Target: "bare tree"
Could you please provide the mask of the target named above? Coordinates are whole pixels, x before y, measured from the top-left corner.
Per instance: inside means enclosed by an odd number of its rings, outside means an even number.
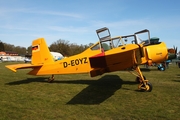
[[[69,43],[69,41],[58,39],[60,40],[58,40],[49,46],[51,47],[49,47],[50,51],[57,52],[58,52],[65,56],[69,56],[74,55],[80,53],[89,47],[86,45],[78,45],[74,43]]]
[[[0,51],[6,51],[4,49],[4,45],[2,41],[0,39]]]

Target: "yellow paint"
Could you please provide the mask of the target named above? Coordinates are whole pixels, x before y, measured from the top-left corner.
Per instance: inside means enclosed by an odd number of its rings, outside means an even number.
[[[95,76],[108,72],[123,70],[135,66],[135,65],[146,64],[151,61],[154,62],[158,62],[163,61],[167,59],[167,49],[165,43],[160,43],[155,45],[143,46],[143,44],[129,44],[120,46],[115,48],[111,48],[108,50],[104,52],[102,52],[101,48],[99,45],[100,43],[98,42],[83,52],[79,54],[73,56],[67,57],[63,59],[58,61],[54,61],[52,56],[44,39],[43,38],[39,38],[39,39],[33,41],[32,44],[33,49],[32,50],[32,63],[30,64],[25,64],[7,65],[6,67],[15,72],[16,72],[16,69],[33,68],[29,73],[29,74],[34,75],[42,75],[63,74],[69,74],[86,73],[90,73],[90,76]]]
[[[147,55],[146,54],[147,58],[148,59],[153,61],[151,62],[154,62],[159,63],[157,62],[162,62],[162,60],[165,61],[168,57],[168,53],[165,43],[161,42],[160,44],[152,45],[154,46],[149,46],[145,47],[145,52]]]
[[[32,61],[33,66],[34,65],[53,63],[54,60],[53,59],[52,55],[51,55],[46,43],[44,39],[45,38],[40,38],[38,39],[33,41],[32,44],[32,59],[31,57]],[[33,49],[34,47],[35,49],[35,50]]]

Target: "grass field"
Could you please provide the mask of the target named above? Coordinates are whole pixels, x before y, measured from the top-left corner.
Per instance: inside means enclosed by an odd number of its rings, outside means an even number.
[[[70,120],[112,120],[131,119],[135,120],[137,119],[141,120],[145,119],[162,120],[166,119],[173,120],[180,119],[180,69],[174,64],[170,64],[170,68],[163,72],[162,71],[158,71],[156,67],[153,67],[149,70],[143,71],[144,76],[152,83],[153,87],[152,92],[141,92],[137,91],[137,85],[135,82],[135,77],[127,72],[123,71],[105,74],[101,76],[90,78],[88,74],[68,75],[56,75],[55,78],[56,80],[52,83],[47,83],[47,78],[50,76],[34,76],[26,75],[29,69],[24,70],[20,70],[16,73],[14,73],[9,70],[5,68],[5,65],[11,63],[0,63],[0,120]]]

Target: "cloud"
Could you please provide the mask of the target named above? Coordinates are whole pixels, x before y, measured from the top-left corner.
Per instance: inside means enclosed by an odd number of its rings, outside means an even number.
[[[180,17],[174,16],[175,17],[167,18],[169,17],[153,18],[147,18],[149,17],[143,18],[130,19],[122,20],[118,20],[109,22],[105,21],[92,21],[92,24],[97,27],[107,27],[114,30],[120,30],[122,32],[126,31],[130,31],[130,32],[132,31],[136,32],[136,30],[149,29],[155,31],[161,31],[161,30],[163,31],[164,29],[175,28],[175,29],[180,27],[179,20],[180,22]]]
[[[68,12],[60,12],[52,11],[48,10],[50,11],[43,10],[39,10],[35,8],[0,8],[0,16],[6,16],[11,15],[16,13],[16,14],[20,13],[18,14],[22,13],[26,13],[39,14],[46,15],[61,16],[75,18],[82,18],[82,15],[76,13]]]
[[[88,32],[88,29],[84,27],[76,27],[72,26],[70,27],[66,26],[68,27],[54,26],[49,26],[48,29],[51,30],[57,31],[60,32],[70,32],[79,33],[83,33]]]
[[[62,16],[70,17],[75,18],[82,18],[82,16],[78,14],[73,13],[61,12],[47,11],[29,11],[29,13],[42,14],[49,15]]]
[[[20,27],[12,25],[3,25],[1,26],[0,27],[0,28],[4,29],[13,30],[33,30],[26,27]]]

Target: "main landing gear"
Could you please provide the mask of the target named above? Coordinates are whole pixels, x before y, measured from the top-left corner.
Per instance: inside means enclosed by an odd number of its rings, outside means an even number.
[[[52,76],[48,78],[48,82],[50,83],[54,81],[55,77],[54,79],[54,75],[52,75]]]
[[[137,82],[139,83],[138,88],[140,91],[147,92],[151,92],[152,90],[152,85],[150,82],[149,83],[147,79],[146,81],[146,77],[142,75],[142,73],[139,67],[140,66],[136,66],[132,69],[135,69],[133,70],[137,72],[135,73],[128,71],[131,73],[136,76],[137,76],[136,79]]]

